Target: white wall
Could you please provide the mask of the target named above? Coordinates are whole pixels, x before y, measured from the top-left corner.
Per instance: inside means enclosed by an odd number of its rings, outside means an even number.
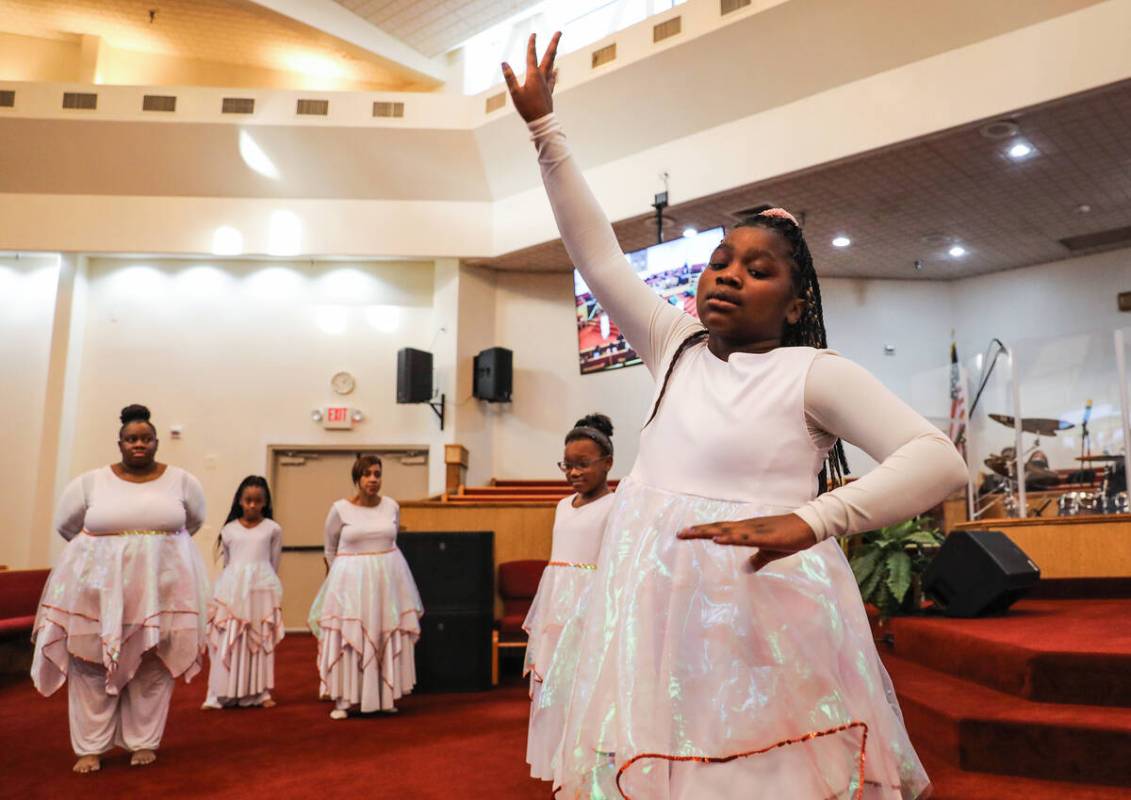
[[[638,434],[655,388],[642,365],[584,377],[578,370],[571,274],[491,272],[456,265],[455,261],[327,263],[90,258],[75,274],[68,344],[53,343],[58,267],[55,259],[0,260],[0,360],[5,381],[0,407],[5,419],[27,421],[0,430],[0,498],[11,526],[0,535],[0,563],[35,567],[51,560],[32,524],[36,464],[54,464],[64,479],[116,458],[117,411],[130,401],[150,405],[162,438],[161,458],[195,472],[203,481],[212,513],[199,545],[209,547],[219,514],[242,475],[264,471],[267,444],[357,443],[430,445],[432,491],[443,487],[442,443],[455,441],[470,449],[469,483],[481,484],[493,477],[555,477],[563,436],[577,418],[593,410],[608,413],[617,427],[615,477],[624,477],[636,457]],[[1131,249],[955,282],[826,279],[822,291],[831,345],[862,365],[941,428],[948,410],[948,351],[952,327],[967,363],[995,335],[1018,347],[1026,415],[1066,416],[1089,396],[1097,402],[1093,432],[1111,445],[1118,399],[1110,332],[1131,325],[1131,316],[1117,312],[1115,294],[1131,288]],[[435,353],[437,386],[448,395],[447,428],[442,434],[429,408],[395,404],[395,352],[406,345]],[[471,399],[471,359],[477,351],[496,344],[514,350],[514,403],[488,404]],[[369,417],[352,432],[325,431],[310,421],[310,409],[336,400],[328,380],[340,368],[355,373],[359,388],[347,400]],[[58,454],[42,454],[44,392],[59,349],[65,350]],[[1069,466],[1077,440],[1065,436],[1044,443],[1056,466]],[[999,381],[983,401],[985,410],[1006,411]],[[998,436],[977,446],[996,450],[1008,443],[1008,429],[987,428]],[[873,465],[865,455],[849,452],[854,475]],[[183,440],[168,436],[172,424],[184,425]]]
[[[235,486],[246,473],[265,473],[267,445],[332,443],[433,445],[430,458],[442,460],[439,427],[429,408],[395,404],[396,350],[406,346],[429,349],[433,340],[433,265],[429,263],[266,263],[90,259],[88,274],[86,318],[77,390],[78,413],[71,448],[72,475],[115,460],[118,410],[135,401],[151,407],[161,442],[159,458],[195,473],[203,482],[210,511],[199,545],[208,548]],[[338,401],[363,410],[367,418],[351,431],[327,431],[310,419],[311,409]],[[332,392],[329,378],[340,369],[352,372],[358,381],[354,393],[343,399]],[[183,439],[173,440],[169,426],[183,425]]]
[[[500,477],[558,477],[555,463],[561,458],[563,438],[577,419],[595,410],[607,414],[613,421],[616,456],[613,477],[625,476],[636,457],[639,430],[644,421],[653,387],[650,373],[641,365],[583,377],[579,372],[572,275],[565,273],[499,273],[497,280],[496,344],[514,350],[514,403],[498,410],[495,429],[495,476]]]
[[[28,539],[25,535],[32,523],[45,391],[46,387],[59,265],[56,256],[0,257],[0,418],[0,504],[5,520],[5,531],[0,534],[0,564],[18,567],[26,563]]]
[[[956,283],[955,307],[963,357],[972,357],[984,351],[993,336],[1016,350],[1023,416],[1065,419],[1078,423],[1086,399],[1094,400],[1091,428],[1093,452],[1123,450],[1113,332],[1118,328],[1131,329],[1131,314],[1118,311],[1117,293],[1131,290],[1131,248],[969,279]],[[1079,428],[1040,441],[1054,468],[1075,466],[1080,445]],[[977,413],[1009,412],[1004,362],[1000,362]],[[978,426],[977,458],[1012,444],[1010,431],[994,422]],[[1026,437],[1025,446],[1032,445],[1033,437]]]

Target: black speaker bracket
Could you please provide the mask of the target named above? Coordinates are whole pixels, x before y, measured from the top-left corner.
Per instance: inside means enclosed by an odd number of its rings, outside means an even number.
[[[444,430],[445,395],[442,392],[439,397],[439,402],[434,401],[429,401],[428,404],[436,414],[439,420],[440,430]]]

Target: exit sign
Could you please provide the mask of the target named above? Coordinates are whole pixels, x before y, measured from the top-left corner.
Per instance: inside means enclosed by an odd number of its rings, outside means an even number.
[[[346,406],[328,406],[323,409],[323,417],[322,424],[325,429],[352,429],[353,425],[353,419],[350,408]]]

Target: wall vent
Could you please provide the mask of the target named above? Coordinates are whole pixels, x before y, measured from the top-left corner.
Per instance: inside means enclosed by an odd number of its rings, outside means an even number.
[[[374,101],[372,111],[372,117],[395,118],[404,118],[404,102],[398,102]]]
[[[751,0],[720,0],[720,11],[721,15],[725,15],[737,10],[748,6],[751,4]]]
[[[299,115],[307,115],[324,116],[328,115],[329,101],[318,99],[299,99],[297,102],[296,113]]]
[[[677,16],[653,26],[653,42],[657,43],[680,33],[682,29],[682,20],[681,16]]]
[[[251,98],[223,98],[221,112],[225,114],[250,114],[254,113],[255,103],[255,99]]]
[[[506,92],[501,92],[486,98],[485,105],[486,113],[491,113],[506,106]]]
[[[1131,225],[1088,234],[1064,238],[1059,240],[1069,251],[1076,252],[1101,248],[1113,248],[1131,244]]]
[[[97,108],[97,94],[93,93],[65,92],[63,98],[62,108],[67,109],[94,110]]]
[[[12,108],[15,104],[15,90],[0,90],[0,107]]]
[[[142,109],[143,111],[164,112],[175,112],[177,99],[175,96],[144,95]]]
[[[615,60],[617,53],[616,44],[615,42],[606,46],[593,51],[591,55],[591,65],[593,69]]]

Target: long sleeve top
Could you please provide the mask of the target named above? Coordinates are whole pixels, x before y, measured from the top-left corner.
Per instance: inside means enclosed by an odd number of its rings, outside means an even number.
[[[858,447],[878,462],[878,467],[859,479],[801,503],[793,511],[812,528],[818,539],[869,530],[906,519],[929,508],[966,482],[966,466],[947,437],[891,392],[862,367],[830,351],[820,351],[813,358],[804,381],[804,416],[810,440],[816,449],[825,452],[838,437]],[[626,261],[610,225],[571,154],[558,121],[552,113],[529,124],[544,182],[565,247],[593,294],[610,315],[656,379],[660,381],[680,343],[703,326],[697,319],[663,300],[638,278]],[[676,448],[668,468],[678,470],[679,452]],[[701,474],[688,470],[687,482],[693,484]],[[733,475],[714,476],[725,484]]]

